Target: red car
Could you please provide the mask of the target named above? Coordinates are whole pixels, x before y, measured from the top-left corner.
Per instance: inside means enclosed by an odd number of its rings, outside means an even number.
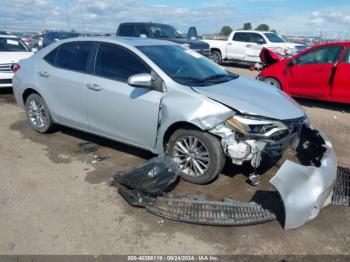
[[[322,100],[350,103],[350,42],[341,42],[337,43],[331,43],[314,46],[290,58],[278,61],[278,57],[274,54],[265,49],[261,54],[262,61],[266,68],[259,75],[257,79],[273,85],[292,96]]]

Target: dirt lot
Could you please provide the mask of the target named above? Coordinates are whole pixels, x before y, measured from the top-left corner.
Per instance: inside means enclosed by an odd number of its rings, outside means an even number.
[[[317,219],[296,230],[284,231],[277,221],[255,226],[230,228],[192,225],[165,220],[129,206],[109,184],[110,179],[116,172],[128,169],[153,156],[150,153],[63,127],[58,132],[48,135],[40,135],[31,130],[27,123],[23,110],[16,105],[10,90],[3,90],[0,94],[0,138],[0,254],[205,254],[350,254],[350,207],[329,207],[323,210]],[[299,100],[308,114],[314,126],[325,131],[333,143],[340,163],[350,166],[350,106],[328,103],[303,100]],[[223,175],[211,185],[203,186],[193,186],[181,181],[176,190],[193,194],[204,194],[213,198],[227,196],[241,200],[249,200],[257,190],[272,190],[267,182],[273,173],[273,167],[263,178],[263,183],[254,189],[245,183],[245,169],[235,170],[232,165],[227,165]],[[90,154],[79,153],[79,143],[89,141],[96,144],[98,151]],[[230,67],[230,70],[254,77],[254,73],[242,68]],[[105,161],[92,163],[89,158],[95,154],[108,157]]]

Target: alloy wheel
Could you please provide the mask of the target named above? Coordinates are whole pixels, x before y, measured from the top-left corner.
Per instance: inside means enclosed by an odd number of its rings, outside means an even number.
[[[193,136],[184,136],[179,139],[175,144],[173,151],[173,156],[174,160],[178,163],[183,173],[189,176],[196,177],[204,175],[208,169],[210,165],[210,157],[209,152],[204,143],[197,138]]]
[[[32,99],[34,100],[29,101],[28,110],[28,115],[29,119],[34,127],[39,129],[44,128],[48,121],[44,108],[44,107],[39,101]]]

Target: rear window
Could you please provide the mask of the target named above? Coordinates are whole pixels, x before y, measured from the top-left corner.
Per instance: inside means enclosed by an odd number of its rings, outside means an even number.
[[[29,51],[29,50],[21,40],[17,38],[6,38],[1,37],[0,40],[0,51],[7,52],[25,52]]]
[[[57,48],[55,49],[45,56],[44,59],[45,61],[52,65],[55,65],[56,59],[56,58],[58,51],[59,48]]]
[[[249,35],[249,33],[235,33],[232,40],[242,42],[250,42]]]
[[[133,36],[134,29],[135,25],[131,24],[121,24],[118,33],[119,36]]]
[[[58,50],[56,57],[55,65],[62,68],[76,71],[85,72],[87,71],[87,67],[89,55],[93,47],[93,42],[72,42],[74,43],[69,43],[61,45]],[[54,59],[51,56],[47,59]]]

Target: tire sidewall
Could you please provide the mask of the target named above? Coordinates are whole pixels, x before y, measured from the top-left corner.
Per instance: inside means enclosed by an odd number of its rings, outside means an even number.
[[[212,53],[212,57],[215,56],[217,56],[217,60],[219,61],[216,61],[212,59],[215,63],[220,64],[222,63],[222,58],[220,52],[216,51],[213,51]]]

